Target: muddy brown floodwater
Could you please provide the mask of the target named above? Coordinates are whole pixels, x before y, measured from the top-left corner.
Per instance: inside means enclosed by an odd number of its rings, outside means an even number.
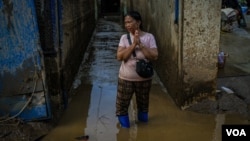
[[[103,19],[98,22],[95,34],[88,49],[88,52],[84,59],[75,82],[74,87],[75,87],[71,101],[68,108],[65,112],[58,126],[49,133],[44,139],[44,141],[53,141],[58,140],[73,141],[76,137],[88,135],[89,137],[89,141],[151,141],[156,140],[187,141],[221,141],[221,124],[249,124],[249,122],[245,116],[235,113],[226,114],[225,112],[212,111],[206,112],[197,112],[180,110],[169,96],[166,90],[161,83],[156,73],[153,79],[153,83],[150,95],[149,122],[145,124],[137,121],[136,117],[137,113],[135,99],[134,97],[129,108],[129,114],[131,125],[130,129],[121,128],[115,115],[115,103],[117,84],[117,79],[120,63],[115,58],[117,45],[120,37],[124,32],[119,23]],[[212,103],[216,106],[220,105],[217,103]]]

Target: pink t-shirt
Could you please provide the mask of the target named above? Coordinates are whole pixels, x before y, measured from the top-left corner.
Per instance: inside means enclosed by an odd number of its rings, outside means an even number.
[[[150,78],[143,78],[138,75],[136,71],[136,60],[133,56],[133,54],[131,54],[131,55],[127,62],[123,61],[122,61],[119,72],[119,78],[130,81],[142,81],[152,79]],[[156,42],[154,37],[152,34],[145,32],[143,32],[143,34],[140,38],[141,43],[146,47],[153,48],[157,48]],[[130,45],[127,38],[127,34],[125,34],[121,36],[119,44],[119,47],[129,47]],[[135,49],[137,59],[145,59],[145,57],[141,50],[139,49]],[[133,36],[134,35],[130,34],[131,40],[133,43]]]

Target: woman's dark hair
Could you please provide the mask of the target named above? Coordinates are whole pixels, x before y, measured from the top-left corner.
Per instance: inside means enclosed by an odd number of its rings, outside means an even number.
[[[136,21],[140,21],[141,23],[139,28],[142,30],[143,28],[142,23],[142,19],[140,13],[136,11],[130,11],[126,14],[125,15],[124,17],[129,16],[136,20]]]

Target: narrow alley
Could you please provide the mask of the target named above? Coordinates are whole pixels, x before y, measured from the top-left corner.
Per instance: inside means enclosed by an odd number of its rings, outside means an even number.
[[[121,128],[115,115],[115,103],[117,84],[117,79],[120,62],[116,60],[116,49],[121,35],[125,33],[119,20],[112,20],[112,17],[106,17],[99,20],[97,24],[96,29],[83,60],[71,91],[71,97],[68,106],[59,123],[48,135],[43,138],[43,141],[73,141],[78,139],[82,136],[89,136],[89,141],[149,141],[158,140],[162,141],[166,140],[175,141],[202,141],[221,141],[221,124],[249,124],[249,121],[245,117],[238,114],[226,114],[222,113],[214,114],[198,113],[190,111],[184,111],[178,108],[169,96],[167,91],[161,83],[157,75],[154,76],[150,97],[149,122],[145,124],[138,122],[135,115],[136,115],[135,101],[131,101],[129,112],[130,119],[132,124],[130,129]]]
[[[250,48],[249,44],[250,32],[250,15],[246,15],[246,27],[231,25],[233,29],[228,32],[222,31],[221,1],[198,0],[194,1],[182,0],[161,0],[157,1],[147,0],[37,0],[0,0],[0,85],[0,141],[74,141],[78,140],[91,141],[199,141],[222,141],[223,132],[226,136],[225,124],[250,125]],[[131,10],[137,10],[142,16],[143,30],[153,34],[158,48],[158,58],[153,62],[155,71],[150,92],[149,115],[149,122],[143,123],[137,119],[138,113],[135,96],[130,102],[129,113],[130,125],[129,129],[122,128],[115,114],[118,74],[121,62],[116,59],[117,50],[121,35],[128,33],[124,28],[123,17]],[[218,54],[222,51],[226,53],[220,61]],[[222,67],[219,67],[222,59]],[[242,9],[247,9],[242,5]]]

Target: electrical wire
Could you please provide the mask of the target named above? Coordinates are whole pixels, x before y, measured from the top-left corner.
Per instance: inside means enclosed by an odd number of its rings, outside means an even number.
[[[38,79],[37,75],[37,71],[35,71],[35,76],[34,74],[33,81],[35,77],[36,78],[35,81],[32,93],[28,100],[22,108],[18,113],[12,116],[0,121],[0,123],[2,123],[10,120],[15,118],[21,114],[29,104],[31,101],[35,92],[37,84]]]

